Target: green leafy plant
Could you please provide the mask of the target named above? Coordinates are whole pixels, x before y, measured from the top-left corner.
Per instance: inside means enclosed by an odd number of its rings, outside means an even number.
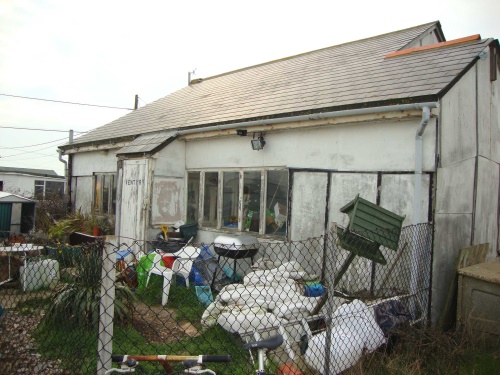
[[[51,304],[46,313],[46,322],[56,324],[63,323],[75,327],[82,327],[91,329],[97,325],[99,318],[99,302],[101,290],[101,252],[98,245],[94,245],[83,249],[79,262],[75,264],[77,277],[76,275],[74,282],[63,285],[55,294]],[[115,319],[117,323],[124,323],[130,318],[133,305],[135,301],[135,294],[126,286],[116,285],[115,292]]]
[[[114,228],[113,219],[106,215],[100,215],[93,213],[87,214],[79,210],[75,213],[70,214],[64,219],[59,221],[49,229],[49,236],[50,238],[59,242],[67,242],[67,237],[74,232],[80,232],[92,235],[94,227],[99,227],[104,234],[110,234],[114,232]]]

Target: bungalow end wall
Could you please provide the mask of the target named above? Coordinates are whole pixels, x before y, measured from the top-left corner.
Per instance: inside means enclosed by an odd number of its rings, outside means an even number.
[[[482,243],[490,243],[489,259],[496,257],[498,249],[499,217],[498,206],[499,202],[500,160],[500,130],[499,125],[500,91],[499,80],[491,81],[490,76],[490,60],[488,56],[478,61],[441,100],[441,112],[439,126],[439,163],[437,173],[437,181],[435,215],[435,228],[431,311],[432,321],[437,322],[444,306],[451,281],[455,271],[453,267],[459,250],[464,247]]]

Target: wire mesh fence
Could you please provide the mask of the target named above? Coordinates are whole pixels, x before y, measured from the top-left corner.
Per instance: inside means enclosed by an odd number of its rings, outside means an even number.
[[[184,373],[185,365],[174,356],[197,355],[231,355],[231,363],[209,363],[207,367],[219,374],[254,374],[259,361],[259,351],[242,349],[245,344],[280,335],[284,340],[276,349],[261,351],[267,373],[288,374],[337,374],[352,367],[365,354],[384,346],[392,330],[404,324],[426,324],[430,279],[432,227],[429,223],[401,228],[396,246],[390,248],[372,240],[367,233],[353,233],[343,227],[335,227],[324,236],[293,242],[265,241],[241,244],[227,240],[208,244],[152,241],[117,242],[115,237],[84,237],[70,245],[55,244],[27,236],[6,238],[0,252],[0,284],[1,321],[0,374],[29,373],[52,374],[103,374],[110,368],[127,368],[126,363],[112,363],[112,355],[147,356],[168,355],[168,364],[160,357],[143,357],[135,372],[141,374]]]

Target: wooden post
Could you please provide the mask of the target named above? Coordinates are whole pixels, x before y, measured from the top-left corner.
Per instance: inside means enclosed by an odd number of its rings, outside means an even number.
[[[116,236],[107,236],[102,256],[101,290],[100,299],[99,317],[98,348],[97,375],[104,375],[105,371],[111,367],[111,359],[112,351],[114,306],[115,294],[115,260],[116,246],[109,241]]]

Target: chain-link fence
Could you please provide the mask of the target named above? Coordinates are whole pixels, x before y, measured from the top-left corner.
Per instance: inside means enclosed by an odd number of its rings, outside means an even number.
[[[243,344],[280,334],[284,341],[278,348],[265,352],[267,373],[336,374],[353,366],[363,355],[384,346],[392,330],[403,324],[426,323],[430,278],[432,228],[430,224],[403,227],[393,247],[384,246],[384,239],[375,241],[363,233],[352,233],[345,228],[335,227],[325,236],[294,242],[282,242],[238,243],[229,234],[210,244],[185,244],[173,241],[117,242],[114,237],[99,238],[83,237],[68,245],[51,244],[28,236],[10,237],[0,250],[0,287],[1,319],[0,374],[30,373],[49,374],[104,374],[107,369],[121,365],[111,363],[112,355],[231,355],[231,363],[209,363],[207,367],[219,374],[254,374],[258,359],[257,351],[243,350]],[[171,362],[172,366],[163,367],[161,357],[154,357],[152,362],[141,360],[135,372],[141,374],[184,373],[183,363]]]

